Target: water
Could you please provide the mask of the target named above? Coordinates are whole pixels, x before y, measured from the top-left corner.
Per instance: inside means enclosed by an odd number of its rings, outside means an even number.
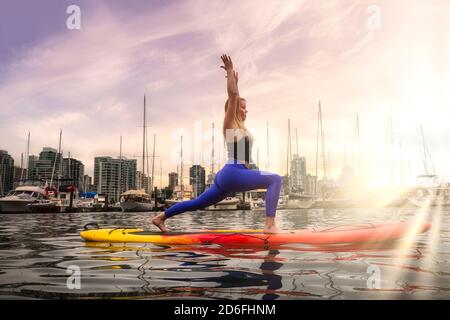
[[[218,246],[167,247],[150,244],[88,244],[80,239],[79,233],[87,222],[96,222],[102,227],[148,227],[153,213],[121,213],[11,214],[0,214],[0,299],[90,299],[95,298],[158,299],[254,299],[261,300],[284,299],[450,299],[450,245],[449,241],[450,209],[436,209],[425,210],[393,209],[282,210],[277,213],[280,227],[287,230],[319,226],[329,226],[369,222],[412,220],[421,216],[434,224],[430,231],[417,237],[405,247],[395,246],[391,248],[371,250],[326,252],[308,251],[296,246],[275,250],[225,249]],[[191,231],[215,228],[263,228],[264,213],[247,211],[228,211],[224,212],[199,212],[182,214],[168,221],[167,225],[173,229]],[[73,284],[70,271],[80,269],[80,288],[70,289],[67,284]]]

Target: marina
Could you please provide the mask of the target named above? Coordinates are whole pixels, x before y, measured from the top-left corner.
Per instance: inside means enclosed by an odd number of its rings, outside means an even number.
[[[253,315],[274,320],[310,313],[295,300],[315,300],[312,311],[329,311],[332,317],[354,313],[347,301],[340,312],[330,300],[412,300],[413,307],[393,306],[404,319],[406,310],[437,311],[417,305],[414,300],[450,300],[450,166],[449,131],[450,80],[450,8],[448,0],[411,1],[406,4],[385,0],[312,1],[294,0],[199,1],[81,0],[74,4],[58,0],[23,1],[3,0],[0,17],[0,298],[16,310],[36,310],[14,305],[13,300],[96,300],[91,305],[105,317],[141,309],[123,306],[116,300],[152,300],[142,308],[158,319],[207,318],[239,319]],[[388,314],[384,305],[362,303],[363,309]],[[94,316],[82,306],[63,308]],[[110,306],[98,305],[100,300],[110,300]]]

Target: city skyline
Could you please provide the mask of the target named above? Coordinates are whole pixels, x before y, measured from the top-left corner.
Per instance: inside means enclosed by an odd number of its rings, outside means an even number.
[[[291,119],[291,129],[299,128],[300,156],[306,157],[307,172],[313,172],[316,147],[317,105],[321,101],[324,121],[326,152],[331,157],[331,175],[338,178],[345,159],[350,163],[354,152],[355,120],[358,113],[360,121],[362,163],[366,163],[371,177],[378,177],[386,168],[380,165],[386,156],[386,137],[392,113],[395,161],[400,162],[400,142],[404,158],[410,161],[412,175],[422,173],[422,154],[419,127],[423,125],[427,143],[438,174],[448,180],[446,142],[450,136],[446,121],[450,113],[446,108],[450,101],[449,22],[446,18],[450,5],[446,0],[429,3],[410,1],[407,5],[386,1],[363,1],[321,3],[309,1],[268,1],[263,8],[256,1],[217,3],[194,1],[133,1],[124,5],[118,1],[80,1],[82,24],[80,30],[68,30],[66,25],[68,1],[42,1],[38,4],[26,2],[29,11],[20,10],[23,1],[12,2],[0,14],[0,30],[14,30],[2,34],[3,43],[0,48],[0,149],[6,150],[19,164],[21,152],[25,153],[27,133],[31,132],[31,155],[46,147],[57,148],[59,127],[63,130],[62,150],[83,162],[87,173],[92,176],[95,156],[119,157],[119,137],[123,136],[123,155],[130,159],[139,158],[142,151],[142,118],[143,95],[147,95],[149,137],[157,133],[155,176],[159,175],[158,159],[163,161],[163,184],[168,185],[168,173],[177,169],[171,158],[178,152],[177,141],[181,128],[194,137],[196,122],[202,123],[202,158],[208,159],[210,139],[208,131],[212,122],[216,124],[218,149],[226,95],[224,74],[220,67],[220,54],[230,54],[239,73],[240,94],[248,100],[248,126],[256,135],[256,146],[264,165],[265,131],[267,120],[279,146],[276,172],[285,175],[287,118]],[[202,163],[209,173],[209,163]],[[256,148],[252,156],[256,162]]]

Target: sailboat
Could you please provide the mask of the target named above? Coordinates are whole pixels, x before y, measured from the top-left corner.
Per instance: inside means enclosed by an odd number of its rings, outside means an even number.
[[[438,180],[432,159],[425,141],[425,136],[423,131],[423,127],[421,127],[421,134],[423,150],[423,156],[424,174],[417,176],[418,185],[410,189],[407,193],[406,198],[409,203],[416,207],[435,206],[450,206],[450,184],[441,184]]]
[[[190,200],[193,198],[193,190],[191,185],[184,186],[183,181],[183,136],[181,136],[180,157],[180,172],[178,181],[179,183],[178,185],[174,187],[173,193],[171,198],[165,200],[165,204],[169,207],[177,203],[185,201]]]
[[[295,188],[291,184],[291,177],[289,169],[289,163],[293,161],[291,154],[292,154],[291,137],[290,119],[288,119],[288,131],[287,138],[288,136],[287,147],[287,161],[286,178],[287,184],[286,188],[285,193],[280,196],[278,203],[277,209],[308,209],[313,205],[315,197],[313,196],[307,195],[302,192],[294,192]],[[296,154],[294,155],[294,159],[299,158],[298,143],[298,138],[296,132]]]
[[[31,212],[38,213],[56,213],[63,212],[69,205],[65,198],[61,197],[60,186],[60,180],[62,176],[62,166],[63,158],[61,149],[62,135],[62,131],[60,128],[58,149],[53,162],[53,166],[52,173],[49,186],[46,181],[45,192],[47,197],[41,201],[28,204],[27,206]],[[58,157],[60,157],[58,172],[56,172],[56,165]],[[54,184],[55,173],[57,173],[56,180],[56,187]]]
[[[135,190],[128,190],[122,193],[120,197],[120,206],[123,212],[145,212],[150,211],[154,208],[154,204],[151,199],[151,196],[142,189],[138,190],[134,189]],[[142,185],[144,185],[145,173],[146,149],[147,136],[146,117],[146,98],[144,94],[143,128],[143,142],[142,165]],[[120,173],[120,179],[122,179],[122,173]]]

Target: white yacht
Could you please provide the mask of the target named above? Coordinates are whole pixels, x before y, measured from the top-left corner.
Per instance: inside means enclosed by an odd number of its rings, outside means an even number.
[[[450,206],[450,184],[445,184],[439,183],[436,175],[422,175],[418,177],[419,183],[416,187],[410,188],[404,197],[410,203],[414,206],[418,207],[443,206]]]
[[[450,185],[441,185],[439,186],[424,188],[417,187],[410,191],[411,196],[407,197],[407,200],[415,206],[420,207],[428,206],[426,207],[437,206],[450,206]]]
[[[11,191],[4,197],[0,199],[0,212],[7,213],[27,213],[31,211],[29,204],[32,204],[46,201],[46,194],[45,189],[37,186],[18,186],[15,190]]]
[[[124,192],[121,196],[120,202],[120,206],[124,212],[144,212],[151,211],[154,207],[154,203],[151,199],[149,194],[148,194],[142,189],[140,190],[131,190]]]

